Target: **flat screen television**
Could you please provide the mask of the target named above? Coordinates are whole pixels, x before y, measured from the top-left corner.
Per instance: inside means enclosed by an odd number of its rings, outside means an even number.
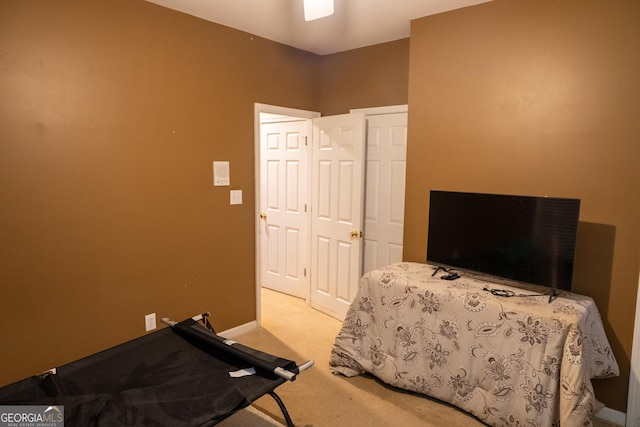
[[[427,251],[427,263],[447,269],[456,269],[506,280],[544,286],[554,289],[571,290],[577,229],[579,219],[580,199],[487,194],[443,191],[430,191],[430,198]]]

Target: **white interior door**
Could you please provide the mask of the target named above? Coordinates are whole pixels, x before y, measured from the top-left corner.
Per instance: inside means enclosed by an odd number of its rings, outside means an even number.
[[[367,116],[367,128],[366,157],[367,161],[365,187],[364,263],[363,273],[402,261],[406,163],[407,125],[407,112]]]
[[[260,250],[261,282],[262,286],[297,297],[304,298],[308,295],[309,283],[306,274],[308,255],[308,238],[309,230],[307,209],[309,181],[308,176],[309,164],[309,153],[307,145],[310,124],[308,120],[260,124],[261,160],[260,175],[260,220]]]
[[[343,319],[350,304],[356,293],[362,270],[362,244],[361,233],[363,229],[364,153],[365,130],[364,125],[364,113],[353,113],[344,115],[321,117],[313,120],[312,179],[311,191],[312,197],[311,230],[311,306],[338,319]]]

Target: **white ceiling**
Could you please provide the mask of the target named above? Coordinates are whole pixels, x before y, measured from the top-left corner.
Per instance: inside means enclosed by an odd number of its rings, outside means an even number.
[[[147,0],[147,1],[281,43],[321,55],[353,49],[409,37],[411,19],[487,2],[492,0],[335,0],[335,12],[332,16],[309,22],[304,21],[303,0]]]

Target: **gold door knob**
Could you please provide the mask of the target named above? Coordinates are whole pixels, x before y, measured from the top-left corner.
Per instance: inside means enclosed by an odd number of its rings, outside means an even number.
[[[362,231],[354,230],[352,230],[349,234],[352,239],[353,239],[357,238],[362,237],[363,234]]]
[[[263,213],[260,213],[260,217],[261,219],[265,219],[267,218],[267,214],[265,212],[261,212]]]

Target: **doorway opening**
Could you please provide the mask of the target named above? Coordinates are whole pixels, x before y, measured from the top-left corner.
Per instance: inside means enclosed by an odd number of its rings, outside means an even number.
[[[267,233],[275,233],[277,230],[269,230],[266,222],[268,215],[262,208],[264,203],[269,203],[264,200],[266,190],[264,182],[269,173],[268,167],[264,167],[265,156],[262,147],[269,142],[264,140],[264,126],[282,123],[291,123],[300,128],[306,127],[307,131],[304,135],[300,135],[301,139],[308,135],[312,119],[320,116],[319,112],[309,111],[256,103],[254,108],[255,166],[255,204],[257,211],[255,227],[256,263],[256,319],[259,327],[261,323],[261,291],[264,281],[264,273],[268,266],[269,260],[263,235]],[[301,164],[298,172],[304,174],[302,178],[308,178],[308,167],[302,171],[304,164]],[[277,174],[280,166],[275,162],[270,174]],[[305,228],[301,231],[308,234],[308,224],[302,224]],[[308,295],[297,295],[304,299],[308,302]],[[306,236],[295,236],[304,240]],[[302,281],[306,281],[303,270]],[[295,272],[295,276],[300,278],[299,272]],[[303,250],[306,244],[302,243]],[[305,201],[298,201],[302,203],[308,203]],[[302,143],[299,139],[296,143]],[[277,197],[276,193],[271,197]],[[284,286],[292,286],[290,283]]]
[[[263,286],[302,298],[313,307],[334,317],[343,318],[357,287],[358,281],[363,272],[402,260],[402,247],[407,120],[407,105],[354,110],[349,114],[324,117],[315,112],[261,104],[255,104],[256,248],[256,309],[258,326],[261,318],[260,290]],[[337,147],[334,154],[328,154],[332,147]],[[365,144],[370,154],[365,159]],[[331,216],[337,219],[330,228]],[[339,181],[344,176],[349,176],[348,181]],[[288,247],[294,250],[281,251]]]

